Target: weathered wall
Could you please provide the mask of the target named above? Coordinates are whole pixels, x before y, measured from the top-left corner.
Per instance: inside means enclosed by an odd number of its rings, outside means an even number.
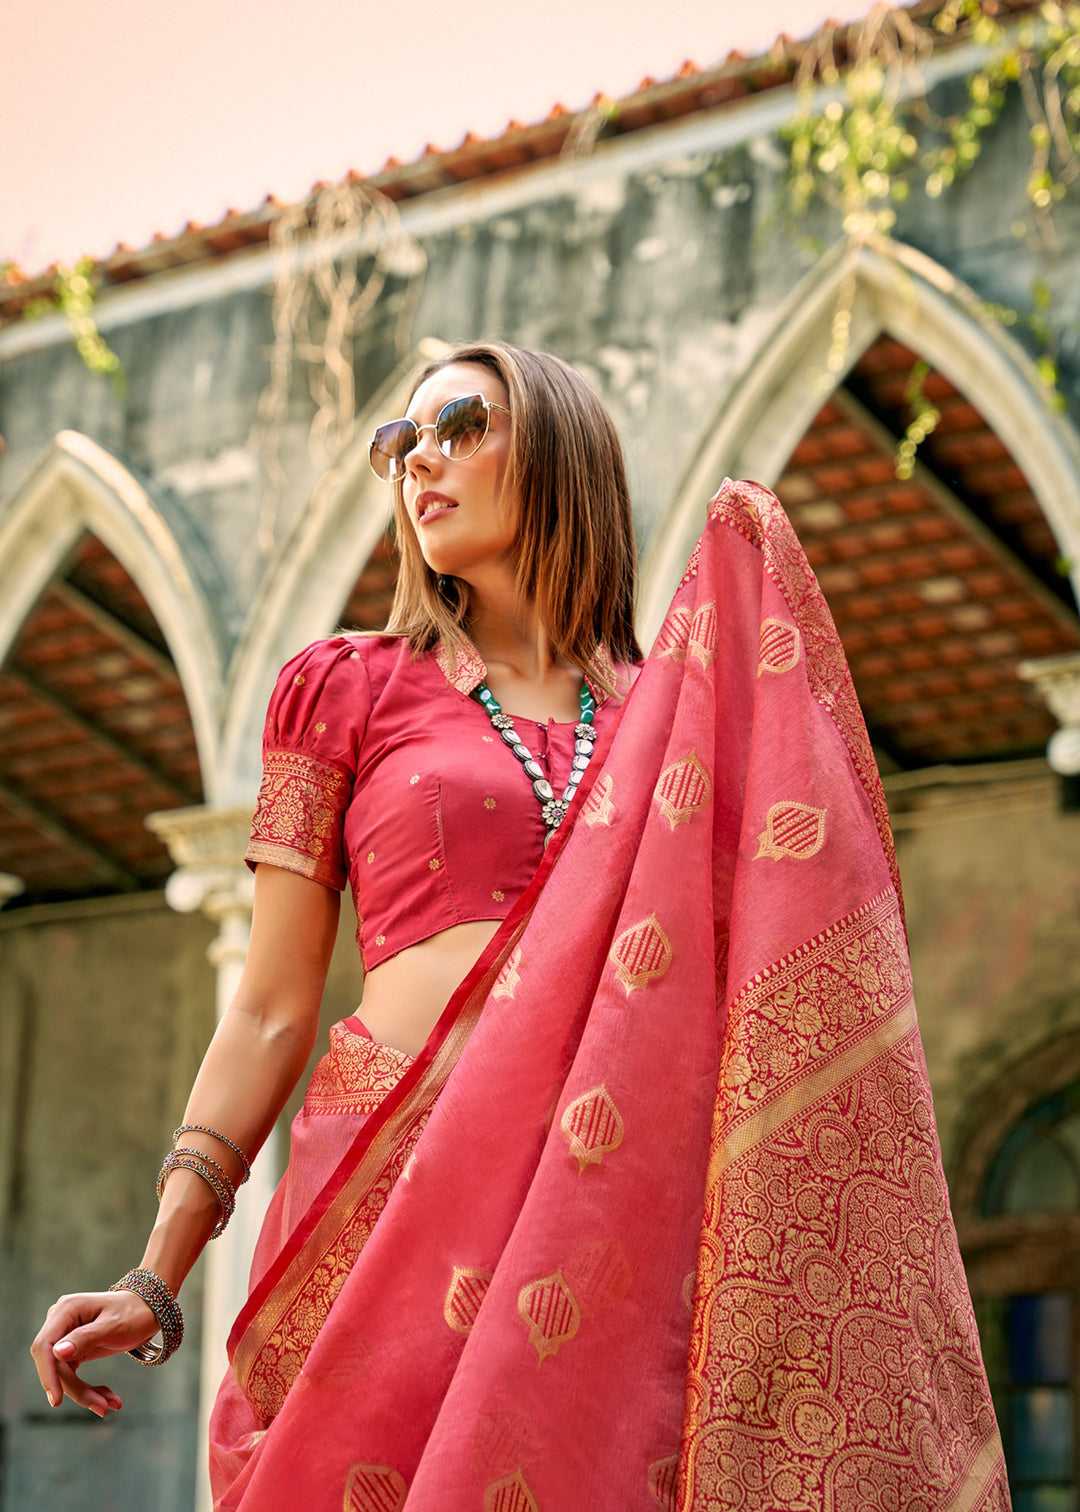
[[[927,805],[899,818],[897,840],[904,889],[920,1025],[934,1092],[936,1114],[947,1169],[953,1164],[967,1130],[967,1113],[999,1079],[1053,1037],[1080,1029],[1080,812],[1061,811],[1057,782],[1048,772],[1045,777],[988,784],[978,797],[940,792],[926,795]]]
[[[177,915],[157,893],[9,915],[0,922],[0,1356],[0,1512],[110,1512],[189,1512],[193,1503],[202,1281],[200,1264],[181,1294],[187,1321],[185,1344],[167,1369],[148,1371],[123,1358],[85,1368],[85,1377],[111,1384],[124,1399],[124,1410],[103,1421],[69,1404],[54,1412],[46,1403],[27,1349],[49,1306],[62,1292],[104,1288],[139,1260],[155,1214],[154,1179],[213,1027],[214,983],[206,952],[215,928],[200,915]],[[361,977],[347,909],[324,1000],[324,1021],[317,1055],[325,1049],[327,1023],[350,1013],[359,1000]]]
[[[748,140],[734,140],[731,122],[717,120],[717,146],[681,150],[671,132],[655,131],[647,162],[628,159],[621,143],[600,147],[591,159],[518,177],[516,190],[446,191],[405,210],[429,261],[423,293],[411,323],[411,341],[434,335],[450,341],[492,335],[557,351],[590,375],[613,412],[626,446],[643,546],[677,490],[679,481],[724,400],[772,330],[779,308],[818,258],[802,241],[806,231],[827,248],[839,233],[833,216],[816,207],[795,238],[784,223],[779,189],[784,160],[773,139],[747,113]],[[272,337],[269,286],[195,295],[193,305],[132,318],[129,291],[103,297],[100,324],[133,378],[124,398],[84,369],[67,338],[5,361],[0,339],[0,429],[8,443],[0,462],[0,500],[15,489],[60,428],[70,427],[93,437],[179,502],[220,565],[231,601],[222,607],[235,632],[268,564],[257,548],[260,490],[256,457],[250,445]],[[1059,254],[1048,273],[1009,228],[1026,204],[1027,120],[1015,101],[971,174],[937,202],[916,193],[902,209],[895,234],[967,281],[985,298],[1029,309],[1034,276],[1045,273],[1054,297],[1050,318],[1059,342],[1062,385],[1074,421],[1080,421],[1077,351],[1080,289],[1071,274],[1080,243],[1076,213],[1065,206],[1058,216]],[[278,510],[277,542],[304,507],[317,476],[306,446],[312,404],[302,363],[297,365],[279,448],[287,479]],[[357,341],[354,366],[359,410],[386,380],[398,359],[394,338],[400,280],[390,290]],[[270,262],[257,252],[250,263],[270,279]],[[174,300],[181,304],[183,274],[171,274]]]

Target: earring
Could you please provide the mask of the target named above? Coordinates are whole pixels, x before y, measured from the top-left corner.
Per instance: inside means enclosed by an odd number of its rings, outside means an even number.
[[[456,601],[457,597],[457,582],[451,575],[443,574],[438,577],[438,590],[441,597],[447,602]]]

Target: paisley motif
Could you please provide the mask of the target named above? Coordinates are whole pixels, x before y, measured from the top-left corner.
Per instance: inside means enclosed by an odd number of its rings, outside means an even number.
[[[582,822],[590,828],[598,826],[610,827],[615,816],[615,806],[612,799],[614,785],[612,776],[606,773],[601,775],[592,788],[582,809]]]
[[[775,617],[769,617],[762,622],[759,653],[758,676],[763,672],[782,674],[792,670],[799,663],[801,656],[802,638],[796,625]]]
[[[806,860],[816,855],[824,843],[826,810],[795,801],[773,803],[765,815],[764,828],[758,838],[757,858]]]
[[[564,1278],[561,1269],[520,1289],[517,1312],[528,1327],[530,1341],[536,1349],[540,1361],[554,1356],[563,1345],[573,1339],[578,1332],[581,1316],[579,1305]]]
[[[665,975],[671,964],[672,951],[669,939],[654,914],[624,931],[617,937],[608,956],[614,965],[616,978],[624,988],[628,997],[632,991],[643,988]]]
[[[393,1468],[382,1465],[355,1464],[351,1467],[344,1491],[342,1507],[344,1512],[402,1512],[407,1494],[407,1486],[402,1476]]]
[[[512,1474],[488,1486],[484,1495],[484,1512],[541,1512],[531,1492],[521,1470],[517,1470]]]
[[[560,1121],[560,1128],[568,1140],[571,1153],[578,1162],[579,1173],[584,1171],[588,1165],[599,1165],[604,1156],[618,1148],[622,1141],[624,1132],[623,1121],[614,1102],[605,1086],[601,1085],[573,1100],[566,1108]]]
[[[444,1304],[444,1317],[447,1324],[455,1333],[468,1334],[474,1325],[493,1275],[490,1269],[455,1266]]]
[[[678,825],[688,823],[696,814],[707,806],[711,795],[712,785],[704,765],[692,750],[686,756],[668,765],[661,773],[654,791],[654,798],[661,814],[673,831]]]

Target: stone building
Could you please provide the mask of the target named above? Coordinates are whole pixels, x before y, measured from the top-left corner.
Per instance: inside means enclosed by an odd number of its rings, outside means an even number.
[[[0,1508],[187,1510],[196,1498],[198,1406],[216,1382],[252,1236],[281,1152],[265,1155],[227,1236],[187,1283],[190,1341],[166,1371],[145,1374],[125,1360],[88,1372],[119,1386],[127,1406],[108,1421],[44,1406],[25,1346],[59,1292],[106,1285],[137,1259],[154,1212],[153,1177],[209,1034],[242,966],[252,890],[240,860],[258,777],[262,712],[279,665],[335,625],[378,626],[395,580],[385,492],[367,470],[366,442],[375,421],[401,412],[411,370],[442,343],[486,334],[556,351],[589,377],[612,410],[626,446],[642,553],[641,630],[649,642],[721,478],[749,476],[777,488],[815,566],[841,631],[886,782],[904,881],[920,1015],[957,1219],[1009,1448],[1018,1508],[1076,1508],[1080,1466],[1080,820],[1075,772],[1080,768],[1080,353],[1080,221],[1066,200],[1050,267],[1008,228],[1025,210],[1028,118],[1012,97],[974,169],[936,202],[914,194],[901,211],[893,244],[850,249],[829,211],[813,212],[823,252],[811,253],[780,213],[787,162],[777,134],[796,110],[794,45],[642,87],[616,108],[565,113],[316,194],[299,212],[272,204],[103,261],[96,320],[129,379],[123,395],[83,365],[60,316],[20,320],[33,280],[0,290],[0,873],[0,1208],[2,1212]],[[1027,309],[1035,276],[1046,279],[1064,408],[1047,403],[1032,341],[985,318],[979,302]],[[894,467],[915,362],[941,418],[904,481]],[[354,1009],[360,968],[345,925],[323,1003],[326,1023]],[[930,60],[935,99],[954,95],[978,57],[962,39]],[[838,302],[851,316],[841,364],[827,368]]]

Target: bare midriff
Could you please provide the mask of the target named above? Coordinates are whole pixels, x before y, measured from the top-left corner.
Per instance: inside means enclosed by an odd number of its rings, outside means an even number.
[[[374,1040],[413,1056],[419,1053],[453,994],[499,928],[499,919],[461,923],[403,950],[370,970],[365,979],[362,1002],[358,1014]]]

